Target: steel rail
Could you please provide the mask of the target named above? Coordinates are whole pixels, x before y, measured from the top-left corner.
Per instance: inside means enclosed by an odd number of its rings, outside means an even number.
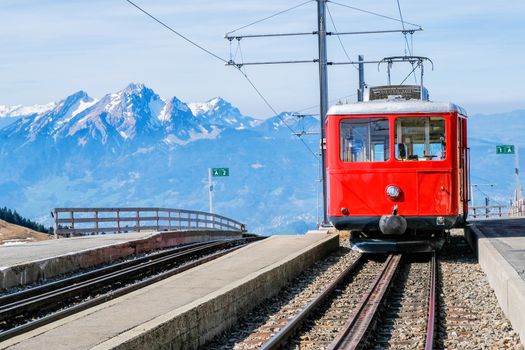
[[[129,260],[114,264],[99,268],[80,274],[65,278],[59,279],[55,281],[1,296],[0,297],[0,311],[5,305],[29,299],[37,295],[43,295],[43,294],[53,290],[57,290],[61,288],[86,281],[92,278],[98,277],[127,267],[137,265],[138,263],[145,262],[179,252],[181,252],[208,244],[214,242],[218,242],[218,240],[213,240],[213,241],[194,243],[182,246],[164,250],[138,258],[133,260]]]
[[[434,345],[435,325],[435,321],[436,317],[435,313],[436,305],[436,291],[437,283],[436,285],[437,271],[436,252],[434,252],[431,259],[430,275],[430,279],[429,288],[430,288],[429,295],[427,319],[427,323],[425,343],[425,350],[432,350]]]
[[[378,309],[381,304],[392,281],[401,259],[401,255],[390,255],[385,263],[381,272],[371,285],[355,309],[343,328],[338,334],[334,340],[327,348],[331,350],[340,349],[356,349],[361,345],[367,334],[371,324]]]
[[[181,252],[178,252],[149,261],[140,262],[134,265],[125,267],[121,269],[97,276],[75,284],[69,285],[41,294],[35,294],[24,299],[15,301],[4,306],[0,307],[0,322],[6,321],[7,319],[38,310],[42,310],[49,305],[54,306],[58,303],[64,302],[65,298],[75,298],[84,295],[92,294],[93,290],[102,288],[118,281],[125,281],[130,279],[137,278],[141,274],[160,269],[171,263],[176,263],[196,254],[201,254],[213,249],[223,246],[226,242],[215,242]]]
[[[222,256],[247,244],[254,239],[252,238],[239,240],[244,242],[236,246],[201,258],[179,267],[165,271],[118,289],[106,292],[99,296],[26,323],[4,331],[0,333],[0,342],[17,335],[78,312],[133,291],[150,284],[161,280]],[[51,292],[46,293],[42,298],[34,297],[27,301],[25,300],[15,302],[4,306],[0,312],[1,318],[4,322],[13,315],[21,315],[35,310],[36,309],[41,310],[42,305],[47,305],[55,303],[61,299],[65,295],[71,299],[77,291],[83,292],[86,297],[89,293],[84,292],[87,289],[92,293],[95,286],[107,287],[109,285],[102,282],[117,278],[121,278],[117,282],[127,281],[123,278],[127,276],[127,280],[132,280],[139,277],[137,271],[147,269],[151,269],[152,263],[142,263],[134,269],[126,268],[126,271],[120,271],[111,274],[111,277],[97,277],[92,280],[84,282],[79,285],[74,285],[69,288],[61,288],[57,293]],[[198,253],[203,253],[213,248],[220,249],[222,243],[222,246],[236,242],[233,239],[226,242],[217,242],[185,251],[181,253],[177,253],[175,259],[193,256]],[[162,257],[161,260],[165,262],[167,257]]]
[[[360,255],[353,263],[323,287],[322,291],[317,294],[312,301],[311,301],[291,320],[277,333],[264,344],[260,349],[263,350],[270,350],[277,349],[288,340],[303,323],[320,304],[325,301],[328,297],[343,280],[348,277],[348,275],[355,271],[358,266],[362,265],[365,259],[366,259],[364,255]]]

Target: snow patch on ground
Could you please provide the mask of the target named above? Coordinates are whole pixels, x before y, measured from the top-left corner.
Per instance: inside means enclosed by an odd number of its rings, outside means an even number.
[[[26,244],[32,242],[32,240],[28,238],[24,239],[17,239],[7,240],[1,243],[0,246],[13,246]]]

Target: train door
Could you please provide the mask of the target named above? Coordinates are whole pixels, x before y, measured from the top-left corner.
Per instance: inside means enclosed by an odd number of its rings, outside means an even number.
[[[469,198],[468,197],[470,182],[470,150],[468,147],[467,136],[467,119],[468,118],[464,117],[459,118],[461,126],[462,134],[462,142],[461,147],[463,151],[463,167],[464,171],[463,175],[464,191],[466,192],[463,204],[463,209],[464,219],[466,220],[467,215],[468,211],[468,202]]]
[[[456,116],[457,134],[457,147],[456,147],[458,155],[457,154],[458,164],[457,163],[458,171],[458,213],[463,213],[464,211],[463,206],[465,202],[465,190],[466,192],[465,183],[465,153],[463,150],[463,124],[460,116],[458,115]]]
[[[468,193],[468,170],[467,159],[466,136],[466,119],[461,117],[460,115],[457,115],[457,153],[458,151],[457,160],[457,166],[458,172],[457,176],[458,182],[458,209],[460,210],[459,214],[464,214],[467,210],[466,206]]]

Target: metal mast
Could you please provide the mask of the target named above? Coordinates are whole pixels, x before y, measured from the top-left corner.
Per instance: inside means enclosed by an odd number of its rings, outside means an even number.
[[[361,62],[364,62],[364,56],[359,54],[358,58],[359,66],[358,64],[359,76],[359,80],[358,97],[358,101],[363,103],[364,99],[364,91],[365,87],[364,74],[364,64]]]
[[[234,66],[240,70],[243,66],[283,64],[318,63],[319,69],[320,113],[320,156],[322,180],[322,185],[323,217],[321,225],[328,225],[327,202],[328,204],[327,191],[326,154],[326,116],[328,109],[328,86],[327,65],[358,65],[361,67],[360,86],[360,90],[364,90],[363,64],[376,64],[383,63],[385,60],[364,61],[361,55],[359,61],[332,62],[328,62],[327,55],[327,35],[333,36],[350,35],[379,34],[395,33],[412,34],[415,32],[423,30],[421,27],[413,29],[402,29],[346,32],[328,32],[326,26],[326,13],[328,0],[316,0],[317,4],[318,23],[318,30],[311,32],[285,33],[254,34],[248,35],[238,35],[232,34],[236,31],[261,21],[258,21],[233,31],[226,34],[225,37],[230,43],[234,40],[240,41],[246,38],[277,37],[305,36],[312,35],[317,35],[318,39],[318,58],[309,60],[293,60],[249,62],[236,63],[232,57],[225,65]],[[242,72],[269,107],[274,110],[249,79],[244,72]],[[300,137],[304,133],[293,133]]]
[[[317,0],[318,18],[318,44],[319,58],[318,56],[319,74],[320,100],[320,145],[323,199],[323,219],[322,224],[326,226],[328,222],[327,211],[327,187],[326,164],[326,139],[325,120],[328,108],[328,89],[327,66],[326,30],[326,0]]]

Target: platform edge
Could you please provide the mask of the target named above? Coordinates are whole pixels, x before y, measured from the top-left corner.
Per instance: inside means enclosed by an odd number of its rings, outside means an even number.
[[[495,293],[500,306],[505,315],[510,321],[515,331],[519,334],[520,338],[521,344],[525,344],[525,282],[514,269],[493,245],[490,241],[475,224],[471,224],[468,229],[472,230],[470,239],[473,239],[472,234],[477,237],[477,251],[479,264],[486,275],[489,283]],[[474,245],[474,241],[470,242]]]

